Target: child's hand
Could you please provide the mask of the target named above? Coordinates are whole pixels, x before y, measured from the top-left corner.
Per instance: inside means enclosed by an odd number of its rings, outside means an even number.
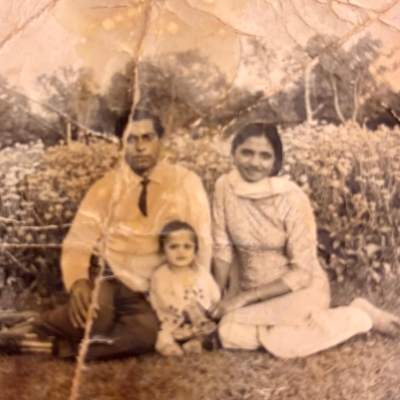
[[[162,348],[157,349],[162,355],[167,356],[182,356],[184,353],[181,347],[176,343],[169,343],[164,346],[160,347]]]
[[[217,324],[213,321],[208,321],[202,323],[199,329],[202,334],[209,334],[213,332],[217,329]]]
[[[193,336],[193,332],[192,327],[190,324],[186,324],[182,326],[175,329],[174,332],[174,338],[177,340],[183,340]]]
[[[194,325],[199,325],[203,322],[209,321],[206,315],[206,310],[197,302],[193,302],[187,306],[185,310],[188,314],[191,322]]]

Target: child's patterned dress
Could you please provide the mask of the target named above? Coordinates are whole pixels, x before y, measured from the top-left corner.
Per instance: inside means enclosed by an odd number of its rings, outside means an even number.
[[[175,272],[166,264],[158,268],[151,277],[150,290],[150,303],[156,312],[161,324],[155,349],[159,351],[169,344],[176,345],[176,340],[184,340],[209,332],[215,328],[215,324],[206,316],[207,311],[211,310],[220,300],[220,291],[216,283],[210,273],[203,268],[196,265],[190,267],[189,274],[182,275]],[[188,283],[187,281],[188,276],[190,278]]]

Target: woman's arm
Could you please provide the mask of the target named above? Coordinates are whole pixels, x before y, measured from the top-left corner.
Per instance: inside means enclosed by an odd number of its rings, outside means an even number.
[[[187,204],[186,204],[188,215],[188,221],[196,231],[199,243],[199,248],[196,257],[197,262],[208,271],[210,271],[212,252],[212,247],[213,243],[211,235],[211,217],[209,200],[201,180],[193,171],[186,176],[183,185],[186,194]]]
[[[291,292],[291,290],[282,279],[277,279],[269,283],[262,285],[257,288],[244,291],[232,297],[221,302],[212,310],[210,314],[213,319],[220,319],[225,314],[235,309],[244,307],[248,305],[268,300],[272,298],[284,295]]]
[[[224,176],[216,181],[212,205],[213,225],[214,255],[213,262],[215,279],[222,294],[227,285],[230,267],[233,260],[233,247],[230,236],[229,237],[225,212],[225,186]]]
[[[221,292],[222,293],[224,289],[225,289],[227,285],[230,266],[230,263],[226,261],[217,258],[213,260],[213,272],[215,279],[216,282]]]
[[[249,305],[255,303],[262,301],[268,300],[272,298],[284,295],[291,292],[291,290],[287,284],[281,279],[277,279],[269,283],[262,285],[257,288],[248,290],[241,293],[237,296],[242,296],[243,306]]]
[[[286,232],[286,252],[289,263],[289,267],[290,271],[281,278],[292,291],[294,291],[305,288],[311,285],[315,271],[320,268],[317,256],[317,230],[313,211],[309,200],[306,194],[298,187],[297,190],[292,192],[287,198],[289,202],[289,208],[284,220],[284,224]]]

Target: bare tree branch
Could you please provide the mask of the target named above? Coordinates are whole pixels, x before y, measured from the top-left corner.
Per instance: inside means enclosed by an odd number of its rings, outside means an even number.
[[[57,248],[55,249],[61,248],[61,244],[23,244],[5,243],[1,243],[0,241],[0,249],[16,248],[27,249],[42,249]]]
[[[55,230],[68,228],[72,225],[70,224],[60,224],[62,225],[57,225],[39,226],[22,226],[18,229],[21,229],[33,231],[40,231]]]

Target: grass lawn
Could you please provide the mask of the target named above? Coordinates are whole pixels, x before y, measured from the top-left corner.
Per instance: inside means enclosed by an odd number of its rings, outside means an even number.
[[[236,352],[220,351],[192,357],[164,358],[155,354],[137,358],[89,363],[85,372],[80,398],[102,400],[132,399],[161,400],[213,399],[217,400],[232,399],[264,400],[269,399],[338,399],[383,400],[400,399],[400,340],[387,339],[377,334],[369,334],[354,338],[335,348],[304,359],[292,360],[282,360],[276,359],[264,352]],[[0,400],[35,400],[44,399],[55,400],[68,399],[75,363],[55,360],[45,356],[21,355],[17,356],[1,356],[0,361]]]
[[[155,354],[135,358],[88,363],[84,373],[80,399],[111,400],[126,400],[224,400],[228,399],[271,400],[301,399],[312,400],[389,400],[400,399],[400,338],[390,339],[375,333],[369,333],[351,339],[343,344],[319,354],[302,359],[292,360],[276,359],[265,352],[225,351],[206,352],[202,355],[166,358]],[[53,359],[48,355],[0,356],[0,400],[68,400],[75,367],[75,363]],[[395,281],[384,290],[369,291],[367,297],[375,304],[398,315],[400,307],[399,283]],[[332,283],[332,306],[348,304],[356,295],[360,295],[353,285]]]

